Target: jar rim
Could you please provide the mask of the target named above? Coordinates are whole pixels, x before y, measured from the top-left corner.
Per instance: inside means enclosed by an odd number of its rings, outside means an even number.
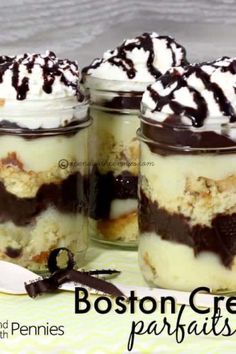
[[[149,144],[154,145],[161,149],[161,150],[172,151],[173,153],[180,154],[188,154],[211,153],[218,153],[225,154],[233,152],[235,153],[236,151],[236,144],[234,145],[223,147],[225,146],[205,147],[193,147],[189,145],[175,145],[164,142],[155,141],[150,138],[147,137],[142,133],[140,127],[136,132],[137,139],[141,142],[144,142],[149,145]]]
[[[229,122],[230,117],[222,115],[220,116],[216,116],[208,117],[213,121],[206,124],[201,126],[197,126],[193,124],[191,118],[183,115],[178,115],[173,113],[159,112],[154,112],[158,115],[163,117],[163,119],[158,120],[150,115],[146,115],[143,111],[143,107],[141,103],[141,108],[139,117],[141,122],[143,122],[154,127],[163,127],[182,130],[187,130],[191,129],[193,132],[197,132],[206,131],[219,128],[236,128],[236,122]],[[187,123],[183,122],[183,119],[187,120],[188,118],[189,122]],[[168,118],[172,118],[167,120],[166,122],[164,118]],[[176,117],[176,122],[174,121]]]
[[[40,136],[44,136],[42,137],[48,136],[59,135],[64,134],[62,135],[69,134],[74,131],[89,127],[92,123],[92,119],[88,116],[88,117],[82,120],[80,120],[76,121],[76,124],[66,125],[68,126],[62,126],[51,128],[46,128],[30,129],[26,127],[11,128],[9,127],[0,127],[0,135],[4,134],[22,136],[36,136],[34,137]]]
[[[16,107],[20,108],[21,105],[22,109],[24,105],[27,109],[33,111],[37,109],[38,111],[38,108],[30,109],[32,108],[27,107],[27,106],[36,104],[41,105],[39,104],[44,104],[44,106],[39,109],[46,110],[64,110],[71,109],[79,107],[83,107],[89,105],[89,97],[86,95],[82,101],[77,101],[73,103],[69,104],[66,104],[75,96],[65,96],[47,99],[38,99],[22,100],[3,98],[0,97],[0,101],[3,101],[0,105],[0,111],[5,109],[5,108],[10,110],[15,108]],[[65,102],[65,107],[62,106],[62,105],[58,107],[56,103],[61,103]],[[5,102],[8,102],[7,106],[6,108]],[[54,105],[54,107],[51,106]]]
[[[91,103],[90,107],[91,106],[94,109],[101,111],[102,111],[109,114],[110,112],[111,116],[113,114],[127,115],[132,115],[139,116],[139,109],[135,109],[121,108],[115,108],[107,107],[101,104]]]

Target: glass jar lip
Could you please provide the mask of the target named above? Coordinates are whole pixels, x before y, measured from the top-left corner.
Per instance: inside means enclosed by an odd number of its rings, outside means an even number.
[[[34,137],[41,136],[46,136],[61,135],[62,132],[63,134],[64,135],[85,128],[89,127],[92,123],[92,120],[89,116],[88,119],[80,120],[82,121],[77,121],[75,125],[62,126],[51,128],[47,128],[31,129],[24,127],[12,128],[4,127],[0,127],[0,135],[5,134],[21,136],[36,136]]]
[[[90,74],[86,74],[85,76],[84,85],[87,89],[95,91],[112,92],[121,92],[128,93],[132,91],[138,93],[143,94],[147,87],[148,86],[154,82],[150,82],[142,81],[144,82],[137,81],[130,79],[125,80],[115,79],[110,79],[97,77],[93,76]]]
[[[100,104],[95,104],[91,103],[91,108],[93,108],[93,109],[105,112],[105,113],[113,115],[116,114],[127,116],[139,116],[139,109],[135,109],[121,108],[114,108],[106,107]]]
[[[200,147],[193,147],[189,145],[177,145],[164,142],[155,141],[148,137],[147,137],[142,133],[140,128],[138,128],[136,132],[137,139],[141,142],[145,142],[147,144],[154,145],[160,148],[160,149],[172,151],[174,153],[178,153],[182,154],[183,152],[187,154],[200,153],[214,153],[219,152],[223,153],[236,152],[236,145],[227,146],[223,146],[205,147],[204,146]]]

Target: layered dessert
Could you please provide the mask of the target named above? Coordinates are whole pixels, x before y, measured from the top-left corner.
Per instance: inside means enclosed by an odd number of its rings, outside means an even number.
[[[145,33],[135,38],[126,40],[119,46],[113,50],[106,51],[101,59],[96,59],[87,67],[83,71],[84,84],[89,89],[91,102],[90,110],[93,121],[90,131],[90,159],[91,163],[90,186],[90,234],[93,238],[108,242],[115,242],[116,244],[135,245],[138,233],[137,216],[137,190],[139,163],[139,145],[136,135],[136,131],[139,126],[139,110],[142,95],[148,84],[152,83],[173,66],[182,65],[186,63],[185,49],[172,38],[167,36],[161,36],[155,33]]]
[[[9,57],[5,56],[0,56],[0,209],[0,258],[39,271],[46,269],[48,255],[51,250],[58,247],[66,247],[73,251],[76,256],[83,256],[87,246],[87,220],[86,216],[87,200],[87,166],[83,161],[87,161],[87,127],[89,123],[87,116],[88,105],[79,86],[79,74],[77,62],[57,58],[55,54],[50,51],[45,54],[27,54]]]
[[[199,286],[208,286],[213,291],[236,290],[236,93],[236,59],[225,57],[216,61],[172,69],[153,84],[149,86],[143,95],[141,125],[139,133],[141,141],[141,170],[139,196],[139,226],[140,232],[139,261],[142,272],[148,281],[158,286],[183,290],[191,290]]]

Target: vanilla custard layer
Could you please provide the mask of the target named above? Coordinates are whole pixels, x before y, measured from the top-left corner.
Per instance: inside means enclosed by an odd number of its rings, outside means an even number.
[[[137,200],[135,199],[114,199],[111,204],[110,213],[110,219],[115,219],[123,216],[132,212],[135,212],[137,209]]]
[[[44,135],[34,138],[30,137],[29,139],[16,135],[0,135],[0,142],[1,146],[0,153],[0,159],[7,157],[8,153],[16,152],[17,156],[24,166],[24,170],[28,171],[32,170],[36,172],[44,171],[48,170],[63,158],[72,161],[79,158],[83,159],[85,150],[87,145],[86,141],[87,135],[87,129],[81,129],[75,134],[69,134],[49,136],[48,137]]]
[[[198,224],[210,226],[213,218],[218,214],[231,214],[236,212],[236,153],[224,154],[212,154],[208,153],[183,155],[170,155],[162,156],[151,151],[146,143],[141,142],[141,159],[142,163],[141,170],[141,187],[147,197],[152,201],[158,203],[159,208],[163,208],[170,213],[178,213],[190,218],[189,222],[189,226]],[[147,162],[149,164],[144,166],[143,162]]]
[[[199,286],[208,286],[213,291],[228,289],[229,290],[236,290],[236,258],[235,256],[231,268],[225,267],[217,255],[210,252],[202,252],[195,257],[194,250],[189,246],[161,239],[156,233],[149,232],[140,234],[139,247],[139,262],[140,268],[146,280],[157,286],[167,288],[186,291],[190,291]]]
[[[138,114],[123,114],[120,112],[115,113],[99,110],[95,108],[91,108],[90,114],[93,119],[93,123],[90,127],[89,140],[89,154],[91,163],[98,164],[99,171],[102,173],[106,173],[111,170],[116,175],[120,174],[123,171],[129,171],[137,176],[138,172],[139,148],[136,132],[139,126],[139,121]]]

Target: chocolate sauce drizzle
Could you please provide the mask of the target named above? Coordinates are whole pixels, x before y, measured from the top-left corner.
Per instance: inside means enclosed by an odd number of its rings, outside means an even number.
[[[58,210],[64,213],[86,213],[88,208],[87,178],[79,173],[81,172],[75,172],[70,175],[59,183],[50,183],[41,185],[38,190],[35,196],[30,198],[26,197],[21,198],[9,192],[4,185],[3,182],[0,182],[0,223],[11,221],[18,226],[24,226],[29,224],[35,220],[35,218],[49,206],[53,206]]]
[[[173,86],[173,87],[168,94],[158,93],[154,88],[155,84],[148,87],[147,89],[149,92],[151,97],[156,104],[156,107],[151,111],[163,111],[164,106],[169,106],[174,115],[184,116],[189,118],[193,126],[197,128],[202,127],[208,115],[208,103],[199,90],[191,85],[187,80],[194,74],[198,79],[202,81],[204,88],[212,93],[215,101],[223,115],[229,117],[229,122],[232,123],[236,121],[236,117],[235,110],[231,102],[229,102],[222,89],[217,83],[211,81],[211,75],[204,70],[204,66],[209,66],[226,73],[229,72],[235,76],[236,70],[236,60],[230,61],[229,57],[224,57],[214,62],[186,66],[182,73],[177,70],[178,69],[171,70],[159,79],[164,89]],[[196,108],[190,107],[179,102],[175,97],[176,92],[183,88],[187,88],[193,98]],[[224,66],[220,66],[220,62],[225,60],[228,61],[228,65]]]
[[[74,257],[72,252],[66,248],[62,248],[53,249],[49,256],[48,261],[48,268],[51,274],[48,278],[37,280],[27,284],[25,282],[25,288],[27,292],[30,297],[34,298],[44,293],[53,292],[59,289],[61,285],[67,282],[75,282],[105,293],[114,296],[124,296],[124,294],[114,285],[102,279],[97,278],[92,275],[119,274],[120,272],[116,270],[100,270],[85,272],[87,271],[78,271],[74,269],[75,265]],[[62,268],[58,267],[57,262],[57,256],[62,252],[66,252],[68,258],[66,267]]]
[[[11,57],[7,56],[0,56],[0,83],[3,83],[5,72],[9,70],[12,71],[12,85],[16,92],[16,100],[23,100],[27,98],[27,92],[29,92],[29,77],[25,76],[20,80],[20,72],[21,66],[25,67],[28,73],[31,74],[35,66],[39,66],[42,70],[42,80],[42,88],[45,93],[50,94],[52,93],[54,83],[56,78],[59,77],[61,82],[67,87],[71,87],[80,102],[84,99],[84,95],[80,91],[78,85],[79,79],[78,66],[76,62],[65,59],[58,59],[53,52],[49,51],[46,55],[36,54],[31,55],[27,53],[21,56],[15,56]],[[65,74],[65,70],[69,70],[73,77],[73,80],[68,80]]]
[[[90,66],[85,67],[82,71],[83,75],[85,75],[91,70],[98,68],[105,60],[115,66],[122,68],[123,71],[126,72],[128,78],[133,79],[136,75],[136,71],[134,63],[128,56],[128,53],[133,51],[135,49],[143,49],[144,51],[149,53],[146,64],[149,72],[155,79],[159,78],[163,74],[154,66],[154,62],[156,54],[154,50],[153,40],[154,38],[165,41],[167,49],[171,52],[172,56],[172,65],[187,65],[186,55],[186,51],[180,44],[176,43],[174,39],[168,36],[161,36],[157,35],[154,37],[149,33],[144,33],[140,36],[138,36],[131,42],[127,43],[126,39],[120,46],[110,51],[110,57],[105,59],[95,59]],[[179,48],[182,52],[182,58],[178,64],[176,53]]]

